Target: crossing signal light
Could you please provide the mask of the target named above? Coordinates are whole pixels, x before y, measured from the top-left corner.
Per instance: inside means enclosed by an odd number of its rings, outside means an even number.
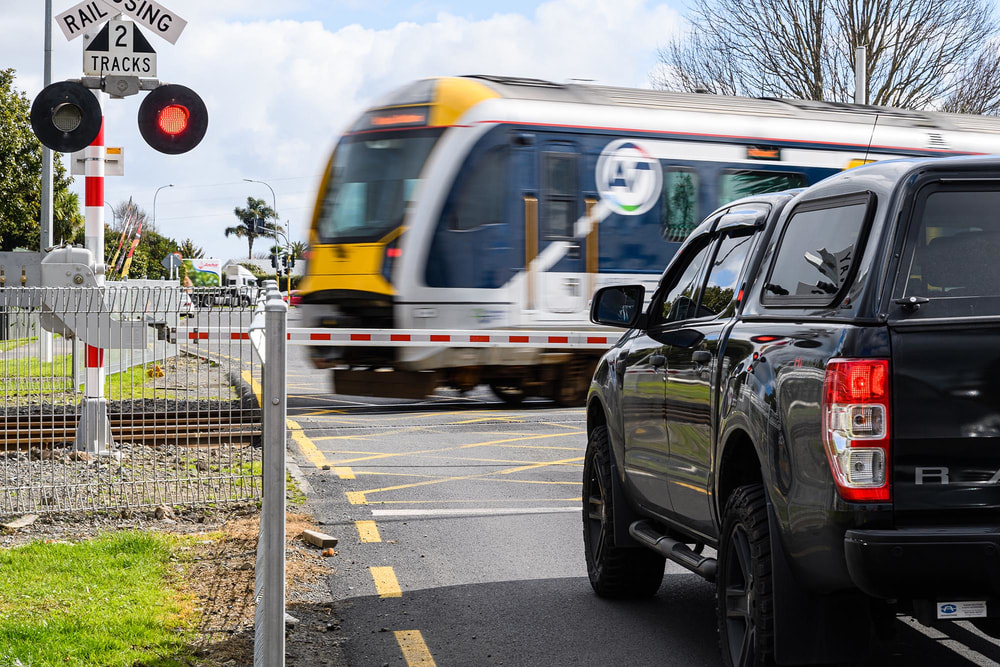
[[[138,124],[140,132],[146,142],[157,151],[169,154],[177,154],[190,151],[201,141],[207,131],[208,119],[207,109],[202,99],[192,90],[179,84],[169,84],[156,87],[141,103],[138,115]]]
[[[35,99],[31,107],[30,118],[33,131],[41,143],[52,150],[63,153],[69,153],[81,150],[91,144],[97,138],[102,126],[103,116],[100,104],[92,92],[81,84],[76,82],[65,81],[52,84],[44,88]]]

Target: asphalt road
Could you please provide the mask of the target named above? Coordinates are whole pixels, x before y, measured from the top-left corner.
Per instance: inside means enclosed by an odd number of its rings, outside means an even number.
[[[309,506],[326,530],[339,538],[336,574],[330,581],[343,651],[349,666],[560,666],[619,665],[714,666],[722,664],[716,638],[714,586],[670,563],[658,596],[646,601],[607,601],[594,595],[587,580],[582,547],[581,478],[586,435],[583,409],[561,409],[546,401],[529,402],[520,410],[508,410],[485,389],[466,395],[443,393],[421,402],[330,395],[330,376],[309,366],[302,348],[289,349],[289,416],[299,464],[312,489]],[[901,618],[896,640],[882,643],[865,666],[1000,665],[1000,644],[961,622],[941,632]]]

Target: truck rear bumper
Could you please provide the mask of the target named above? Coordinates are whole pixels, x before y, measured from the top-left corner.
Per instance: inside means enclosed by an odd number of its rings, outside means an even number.
[[[984,599],[1000,596],[1000,529],[966,527],[962,528],[914,528],[895,530],[847,530],[844,545],[848,570],[853,581],[866,594],[883,599]]]

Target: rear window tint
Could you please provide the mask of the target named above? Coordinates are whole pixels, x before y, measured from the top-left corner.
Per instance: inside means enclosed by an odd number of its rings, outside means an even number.
[[[764,290],[763,301],[767,303],[779,303],[813,305],[830,305],[837,299],[850,280],[868,217],[869,197],[856,197],[820,207],[810,206],[799,208],[786,222]]]
[[[929,194],[917,211],[917,227],[915,235],[911,236],[912,250],[904,296],[935,298],[1000,296],[1000,218],[997,213],[1000,209],[1000,191],[934,191]]]

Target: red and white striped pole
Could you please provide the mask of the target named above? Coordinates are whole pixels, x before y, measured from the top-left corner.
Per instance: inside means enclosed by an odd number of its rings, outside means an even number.
[[[106,453],[111,441],[106,401],[104,395],[105,372],[104,365],[104,350],[100,347],[87,344],[85,358],[86,371],[83,408],[76,438],[76,447],[95,454]],[[104,184],[105,162],[104,117],[97,138],[85,149],[85,247],[93,253],[97,267],[96,281],[100,289],[104,287]],[[101,91],[93,91],[103,110],[103,97]],[[94,299],[103,299],[103,295],[94,295]],[[89,298],[85,302],[94,302]]]

